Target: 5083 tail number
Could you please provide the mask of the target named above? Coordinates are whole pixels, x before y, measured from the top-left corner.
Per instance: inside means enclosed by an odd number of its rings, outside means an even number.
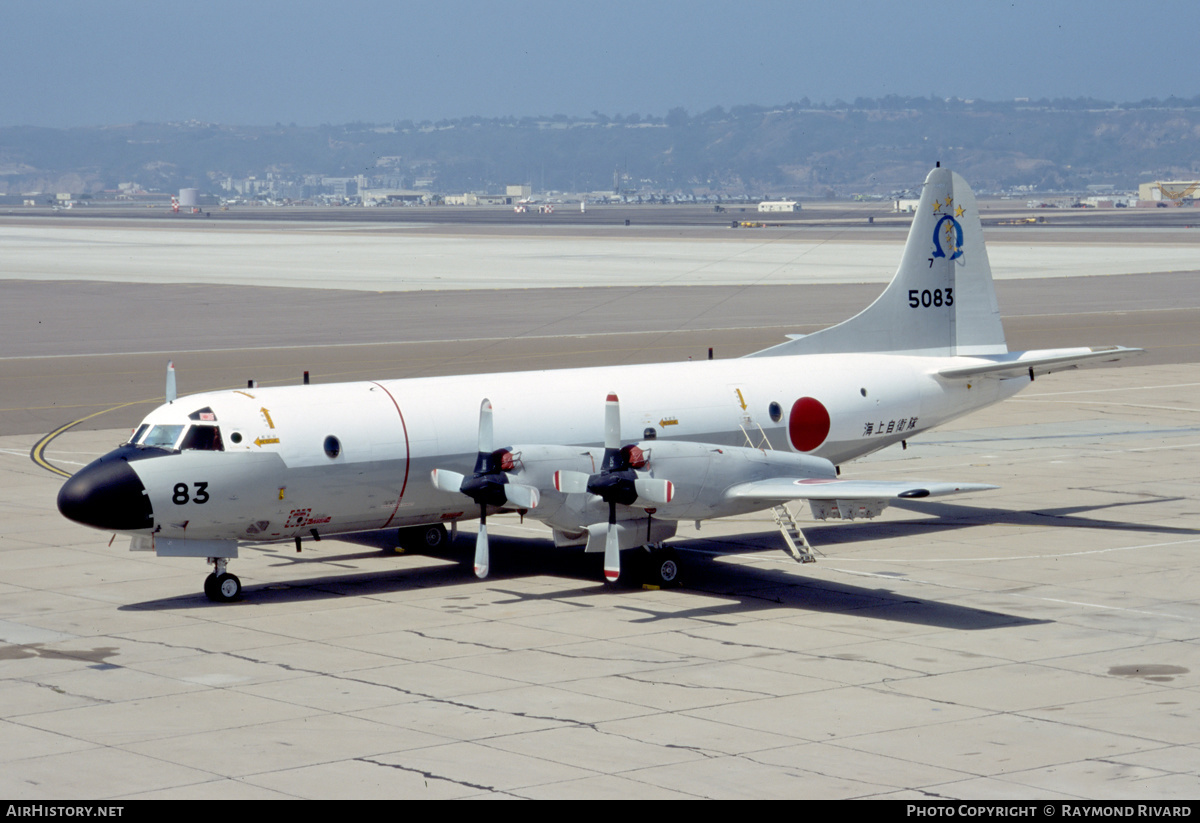
[[[926,290],[908,289],[908,304],[910,308],[921,308],[953,306],[953,288]]]

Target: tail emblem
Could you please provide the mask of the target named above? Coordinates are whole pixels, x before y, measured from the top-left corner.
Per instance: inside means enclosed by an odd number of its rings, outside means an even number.
[[[963,230],[957,219],[949,214],[944,214],[935,226],[933,234],[933,242],[934,246],[933,257],[937,258],[941,257],[955,260],[962,256]],[[934,213],[939,212],[943,204],[935,201]],[[961,217],[964,211],[961,207],[957,209],[956,216]],[[948,197],[945,206],[949,209],[951,201]]]

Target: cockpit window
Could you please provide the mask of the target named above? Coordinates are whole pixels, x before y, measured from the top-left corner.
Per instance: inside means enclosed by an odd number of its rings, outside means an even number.
[[[192,425],[180,445],[180,450],[192,450],[223,451],[223,444],[219,430],[216,426],[200,425]]]
[[[129,439],[127,443],[133,444],[137,443],[140,438],[144,435],[149,428],[149,424],[141,424],[134,432]]]
[[[150,447],[173,448],[184,428],[184,425],[154,425],[142,438],[138,445]]]

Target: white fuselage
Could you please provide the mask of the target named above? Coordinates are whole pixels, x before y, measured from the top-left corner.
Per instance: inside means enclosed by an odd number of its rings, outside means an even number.
[[[161,537],[191,539],[278,540],[311,533],[332,534],[478,518],[478,508],[467,498],[435,489],[429,478],[433,468],[470,474],[476,458],[480,401],[488,397],[494,409],[494,445],[526,446],[534,459],[547,447],[577,447],[546,456],[547,466],[592,473],[604,438],[604,403],[608,391],[621,396],[621,441],[647,444],[675,441],[806,454],[842,464],[1016,393],[1029,380],[946,381],[935,372],[964,358],[868,354],[828,354],[217,391],[181,398],[148,414],[144,426],[216,425],[220,448],[193,449],[129,463],[144,485],[154,512],[154,532]],[[701,485],[737,483],[740,475],[734,470],[711,478],[695,478],[696,488],[659,509],[657,517],[676,520],[729,515],[754,508],[745,504],[716,510]],[[542,505],[530,514],[561,530],[577,530],[604,509],[584,514],[561,505],[563,496],[543,487]],[[814,399],[827,415],[827,424],[810,419]]]

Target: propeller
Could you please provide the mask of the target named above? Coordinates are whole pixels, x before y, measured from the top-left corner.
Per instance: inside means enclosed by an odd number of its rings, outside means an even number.
[[[587,492],[598,496],[608,504],[609,512],[605,540],[604,572],[607,580],[616,581],[620,574],[620,550],[616,516],[618,505],[632,506],[639,500],[656,504],[670,503],[674,493],[674,487],[670,481],[639,476],[638,471],[647,464],[646,453],[637,444],[621,445],[619,399],[615,392],[610,392],[606,400],[605,417],[605,452],[599,472],[591,475],[561,470],[555,473],[555,486],[558,491],[566,493]]]
[[[476,543],[474,565],[475,575],[481,579],[488,577],[490,563],[486,516],[488,507],[511,506],[520,509],[535,509],[540,500],[540,491],[535,487],[511,482],[506,472],[515,469],[515,457],[510,449],[493,450],[492,403],[486,398],[481,402],[477,449],[477,456],[473,474],[469,476],[443,469],[433,469],[431,476],[433,485],[440,490],[465,494],[478,504],[480,509],[480,523]]]

